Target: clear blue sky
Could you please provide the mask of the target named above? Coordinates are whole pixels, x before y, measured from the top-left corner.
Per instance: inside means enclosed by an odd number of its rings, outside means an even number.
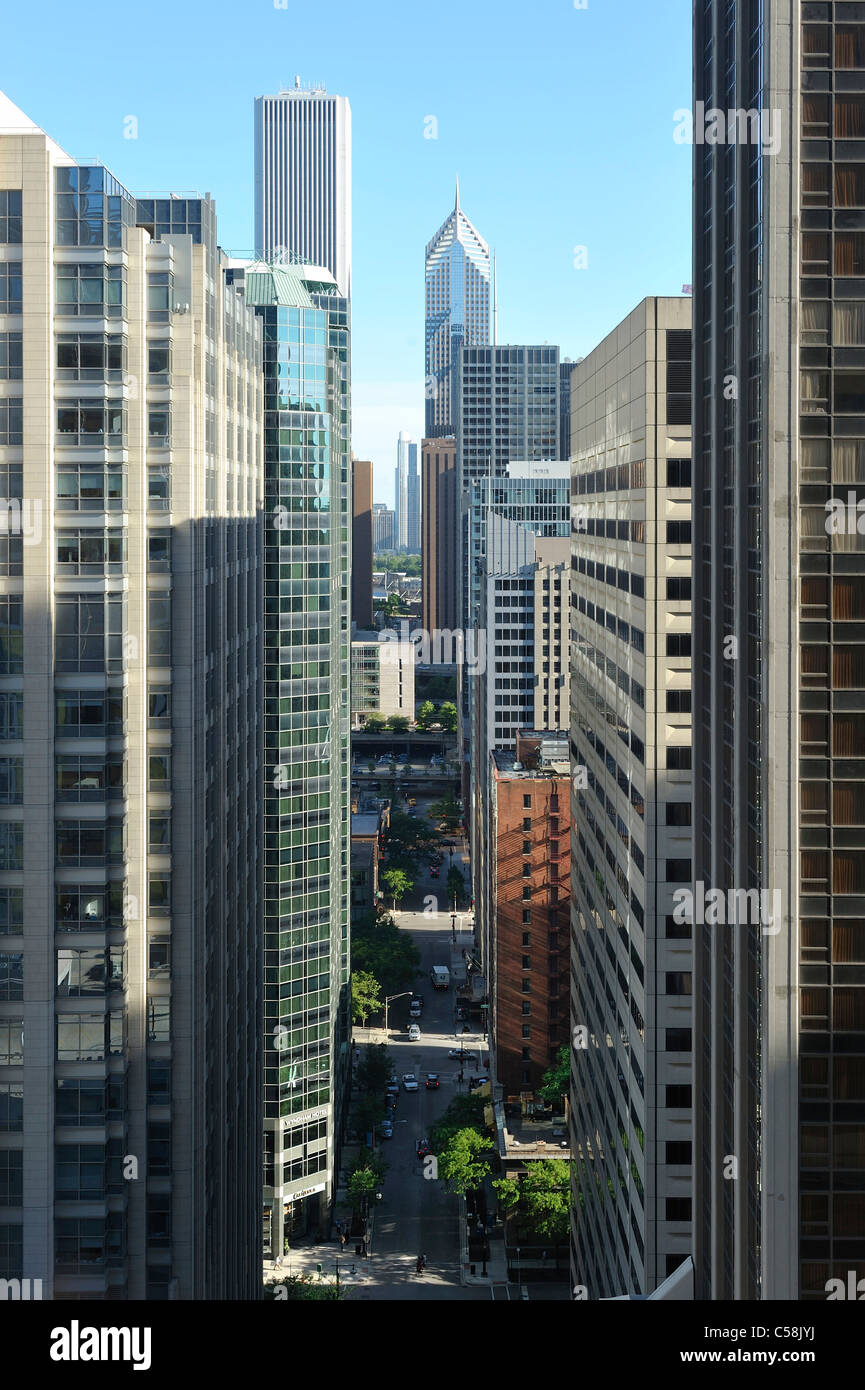
[[[591,0],[579,11],[571,0],[435,0],[289,0],[281,10],[270,0],[151,0],[141,5],[45,0],[16,7],[15,20],[5,25],[0,87],[74,157],[97,156],[133,191],[198,189],[215,197],[221,243],[228,249],[253,245],[252,98],[293,84],[295,73],[350,98],[353,116],[353,334],[354,452],[376,460],[376,500],[392,501],[396,438],[401,427],[420,439],[423,419],[423,247],[452,208],[455,173],[460,175],[462,206],[498,256],[499,342],[555,342],[568,357],[585,356],[646,294],[677,294],[690,279],[690,147],[673,142],[673,111],[691,104],[691,6],[688,0]],[[138,117],[138,140],[123,139],[125,116]],[[587,247],[588,268],[574,269],[574,246]],[[438,139],[423,138],[427,116],[437,118]]]

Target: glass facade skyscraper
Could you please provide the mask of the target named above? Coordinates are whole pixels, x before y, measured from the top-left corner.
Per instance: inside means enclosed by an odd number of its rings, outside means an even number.
[[[316,1229],[331,1198],[338,1155],[341,1104],[350,1071],[348,963],[348,653],[350,329],[348,304],[327,269],[299,264],[288,267],[255,263],[234,270],[264,326],[265,573],[264,578],[264,879],[265,1134],[264,1253],[276,1256],[295,1232]]]
[[[425,253],[425,438],[451,437],[455,431],[455,382],[456,362],[461,346],[490,343],[490,254],[488,246],[461,209],[458,182],[454,209],[428,244]]]

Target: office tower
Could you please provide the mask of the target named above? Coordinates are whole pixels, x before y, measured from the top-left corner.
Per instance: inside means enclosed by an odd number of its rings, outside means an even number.
[[[348,750],[349,730],[348,651],[350,331],[349,305],[326,267],[238,264],[233,272],[264,326],[265,492],[264,561],[264,1011],[264,1254],[280,1255],[293,1236],[326,1225],[337,1172],[350,1056],[348,965]]]
[[[490,750],[511,746],[519,730],[534,727],[537,695],[546,689],[546,704],[550,703],[550,688],[539,684],[544,678],[555,683],[567,668],[567,649],[543,656],[544,645],[552,649],[552,634],[567,624],[568,589],[560,569],[567,562],[570,478],[567,464],[510,464],[507,477],[476,482],[470,490],[468,523],[472,577],[469,608],[474,617],[465,639],[466,658],[459,668],[465,697],[463,803],[469,808],[476,928],[481,969],[487,970],[490,923],[485,815],[489,800]],[[543,584],[557,571],[559,586],[544,591]]]
[[[421,457],[422,513],[422,532],[421,541],[423,596],[423,629],[429,633],[437,629],[451,631],[459,628],[458,587],[458,573],[455,561],[459,528],[459,504],[456,468],[456,439],[423,439]]]
[[[419,447],[401,430],[397,445],[397,462],[395,473],[395,549],[404,550],[408,553],[420,553],[420,500],[417,456]]]
[[[457,462],[461,492],[465,493],[475,479],[504,475],[508,463],[515,460],[550,460],[568,456],[560,454],[560,367],[558,346],[483,346],[463,348],[457,360],[456,436],[458,443]]]
[[[535,537],[568,537],[570,530],[569,505],[570,473],[567,461],[528,460],[509,462],[501,476],[474,479],[462,501],[464,516],[466,617],[474,615],[472,623],[464,623],[467,628],[476,625],[481,602],[483,578],[486,570],[489,518],[491,512],[513,522]]]
[[[375,631],[357,631],[352,635],[351,650],[351,707],[354,721],[358,726],[367,713],[378,713],[386,717],[401,716],[413,721],[415,713],[415,677],[416,645],[405,635],[398,637],[391,630],[386,641]]]
[[[694,601],[695,783],[695,880],[724,892],[728,924],[696,929],[695,1230],[698,1298],[824,1299],[829,1278],[865,1275],[863,1127],[865,1096],[865,991],[858,985],[865,962],[865,818],[861,793],[865,687],[861,621],[865,608],[865,551],[854,517],[865,479],[865,395],[861,353],[865,350],[864,183],[861,156],[865,30],[859,5],[745,6],[695,6],[696,100],[726,108],[762,108],[762,120],[725,124],[726,142],[709,145],[698,121],[695,137],[694,381],[705,408],[695,417]],[[738,1155],[738,1181],[723,1181],[726,1153]],[[744,215],[731,221],[725,210],[735,204]]]
[[[373,619],[372,593],[373,553],[373,462],[354,459],[352,463],[353,489],[352,493],[353,517],[352,525],[351,612],[352,622],[361,627],[371,627]]]
[[[4,97],[0,97],[0,465],[13,522],[2,548],[0,619],[3,803],[0,837],[0,1277],[42,1279],[45,1299],[253,1299],[260,1291],[261,1071],[260,840],[260,685],[261,326],[225,278],[213,203],[207,198],[136,199],[99,163],[78,164]]]
[[[351,110],[348,98],[330,95],[320,86],[302,90],[297,77],[294,89],[256,98],[254,119],[255,179],[255,253],[266,259],[297,259],[329,269],[343,297],[351,298],[352,218],[351,179]]]
[[[569,1042],[568,961],[570,820],[570,773],[567,734],[533,733],[517,737],[514,750],[495,749],[490,753],[489,800],[485,809],[485,834],[490,864],[490,932],[489,1027],[490,1062],[495,1083],[503,1087],[505,1101],[537,1091],[561,1047]]]
[[[563,459],[570,459],[570,411],[571,377],[575,364],[571,359],[565,359],[560,362],[559,371],[560,379],[559,402],[559,457]]]
[[[571,748],[573,771],[571,1020],[576,1030],[571,1056],[571,1148],[576,1160],[571,1273],[592,1299],[651,1293],[689,1256],[692,1237],[692,927],[677,920],[679,886],[691,884],[691,562],[690,301],[676,298],[647,298],[574,370],[572,400],[572,594]]]
[[[375,503],[373,507],[373,545],[374,553],[381,552],[389,552],[394,550],[395,511],[380,503]]]
[[[459,200],[459,184],[457,180],[455,207],[425,249],[425,436],[430,439],[455,435],[455,373],[461,347],[490,343],[490,248],[463,212]]]

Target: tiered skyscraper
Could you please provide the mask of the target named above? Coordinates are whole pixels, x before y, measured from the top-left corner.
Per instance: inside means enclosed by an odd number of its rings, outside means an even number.
[[[0,562],[0,726],[3,790],[0,830],[0,1277],[42,1279],[44,1297],[79,1299],[256,1298],[260,1289],[261,1099],[261,716],[260,571],[262,326],[226,278],[212,202],[197,197],[136,200],[101,164],[79,164],[0,95],[0,488],[12,514]]]
[[[455,372],[460,346],[489,344],[490,338],[490,249],[460,207],[458,180],[454,209],[428,244],[425,253],[425,311],[426,393],[425,438],[447,437],[455,434]]]

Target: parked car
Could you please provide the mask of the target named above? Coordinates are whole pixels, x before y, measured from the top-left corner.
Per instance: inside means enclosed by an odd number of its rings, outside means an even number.
[[[380,1134],[383,1139],[393,1139],[393,1122],[388,1118],[386,1118],[380,1122],[379,1127]]]
[[[468,1085],[469,1091],[473,1091],[473,1090],[489,1081],[488,1075],[470,1076],[469,1078]]]
[[[399,1083],[396,1077],[394,1075],[387,1084],[386,1089],[387,1093],[391,1095],[398,1094],[399,1090]]]
[[[408,1037],[410,1041],[419,1041],[421,1037],[420,1027],[415,1023],[410,1023],[408,1030]]]
[[[409,1007],[409,1014],[410,1018],[417,1019],[421,1017],[422,1011],[422,1006],[418,1001],[412,1000]]]
[[[425,1089],[438,1089],[440,1084],[438,1074],[430,1072],[426,1074]]]
[[[386,1092],[384,1099],[386,1110],[395,1110],[397,1102],[398,1091],[396,1093]]]
[[[403,1086],[406,1092],[417,1092],[419,1088],[417,1079],[415,1075],[411,1073],[403,1074]]]

